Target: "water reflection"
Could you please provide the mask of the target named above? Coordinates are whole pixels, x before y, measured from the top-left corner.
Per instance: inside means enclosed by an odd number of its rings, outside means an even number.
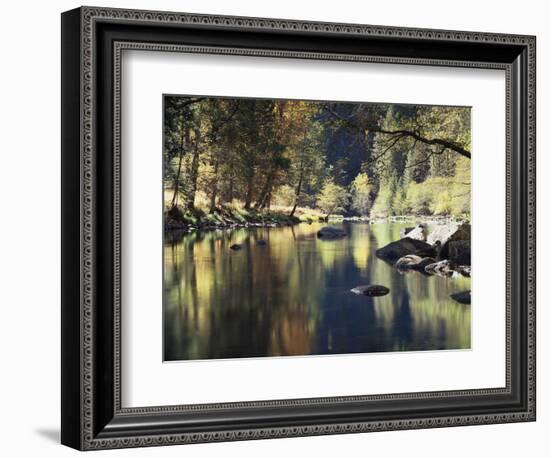
[[[351,353],[470,348],[470,306],[460,305],[448,297],[450,293],[470,288],[470,278],[455,278],[428,277],[412,271],[404,276],[376,257],[373,252],[379,247],[399,238],[400,224],[365,224],[343,223],[350,236],[340,240],[324,241],[315,238],[321,224],[312,223],[292,227],[222,230],[168,237],[164,246],[165,360],[174,360]],[[360,284],[383,284],[392,290],[387,296],[374,298],[357,296],[348,291]],[[228,248],[235,243],[243,244],[242,250],[234,251]],[[267,240],[267,246],[257,245],[260,239]]]

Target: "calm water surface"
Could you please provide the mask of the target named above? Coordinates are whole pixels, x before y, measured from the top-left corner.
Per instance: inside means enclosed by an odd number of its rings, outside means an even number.
[[[375,256],[375,249],[399,238],[399,230],[404,224],[389,223],[373,225],[343,222],[349,237],[338,240],[325,241],[317,239],[316,233],[324,224],[302,224],[292,227],[224,230],[192,233],[177,237],[168,237],[164,247],[164,316],[165,360],[211,359],[224,358],[327,354],[470,348],[470,306],[456,303],[448,294],[470,288],[470,279],[462,277],[454,279],[425,276],[416,272],[401,274]],[[387,296],[372,298],[355,295],[349,291],[354,286],[381,283],[392,290]],[[242,250],[234,251],[229,248],[234,243],[244,244]],[[261,239],[268,241],[266,247],[256,244]]]

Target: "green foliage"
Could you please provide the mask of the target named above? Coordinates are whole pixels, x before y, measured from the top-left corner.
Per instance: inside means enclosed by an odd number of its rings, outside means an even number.
[[[351,203],[352,209],[356,211],[359,215],[364,216],[369,215],[370,203],[370,198],[371,188],[369,178],[367,173],[359,173],[352,182],[351,187]]]
[[[164,105],[164,168],[165,208],[181,220],[194,224],[200,219],[210,224],[223,224],[223,212],[230,208],[229,220],[241,222],[250,221],[276,207],[280,215],[297,216],[340,213],[346,215],[385,217],[395,215],[445,215],[468,217],[470,210],[470,109],[458,107],[335,103],[330,105],[310,101],[167,96]]]
[[[380,218],[385,218],[394,214],[392,205],[393,199],[393,195],[392,190],[389,183],[383,182],[380,187],[375,201],[371,210],[371,217]]]
[[[470,207],[470,194],[468,182],[460,182],[457,178],[433,177],[419,183],[412,181],[406,186],[403,182],[383,181],[371,211],[371,215],[378,218],[399,215],[432,215],[464,217],[469,215]]]
[[[407,204],[410,208],[413,214],[429,214],[445,216],[463,216],[469,214],[470,205],[469,196],[469,185],[457,181],[440,177],[430,178],[421,184],[411,183],[407,190]]]
[[[454,216],[469,217],[471,201],[471,176],[470,161],[465,158],[460,158],[457,162],[455,168],[455,174],[450,191],[453,204],[451,214]]]
[[[375,201],[371,213],[375,217],[385,217],[395,215],[443,215],[467,217],[470,211],[470,159],[450,147],[437,143],[431,144],[406,135],[382,133],[378,132],[373,146],[374,156],[378,159],[372,164],[379,184]],[[460,149],[469,150],[471,146],[470,131],[470,110],[466,108],[423,106],[388,106],[378,129],[388,132],[409,131],[427,140],[440,139]]]
[[[427,215],[431,213],[431,209],[433,206],[434,195],[433,190],[426,182],[421,183],[411,182],[408,187],[406,193],[406,202],[407,208],[409,208],[412,214],[419,215]]]
[[[291,207],[294,203],[296,197],[295,194],[295,190],[291,185],[285,184],[276,189],[273,194],[273,204],[278,206],[287,207]]]
[[[407,198],[406,185],[405,187],[401,181],[395,188],[395,191],[393,195],[392,204],[393,214],[398,215],[405,215],[410,214],[410,206],[408,205]]]
[[[322,188],[317,201],[317,205],[328,217],[336,212],[343,212],[348,203],[349,196],[347,190],[343,187],[334,183],[333,181],[327,181]]]

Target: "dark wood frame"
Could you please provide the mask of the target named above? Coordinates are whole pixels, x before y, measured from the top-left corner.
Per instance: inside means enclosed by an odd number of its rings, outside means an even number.
[[[202,442],[525,421],[535,420],[535,37],[526,36],[325,23],[82,7],[62,14],[62,444],[83,450]],[[507,382],[506,388],[343,397],[142,408],[121,408],[120,397],[120,58],[123,49],[130,49],[339,60],[504,69],[506,73],[507,122],[507,215],[506,240],[507,296],[506,313]]]

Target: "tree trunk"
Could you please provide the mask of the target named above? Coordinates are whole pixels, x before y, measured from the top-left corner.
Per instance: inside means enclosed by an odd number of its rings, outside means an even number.
[[[185,151],[186,140],[188,140],[188,133],[189,133],[188,129],[185,129],[182,121],[182,129],[180,151],[177,172],[174,185],[174,191],[171,203],[171,208],[176,207],[178,198],[179,190],[179,185],[181,173],[183,158]]]
[[[272,193],[272,187],[271,187],[268,194],[267,199],[266,205],[265,208],[267,208],[269,210],[271,209]]]
[[[247,184],[247,189],[245,197],[245,202],[244,209],[249,210],[251,206],[252,199],[253,185],[254,176],[254,172],[253,168],[248,177]]]
[[[210,203],[210,210],[209,208],[210,214],[214,212],[216,208],[216,201],[218,189],[218,177],[219,161],[217,158],[214,165],[214,178],[213,182],[211,198]]]
[[[227,189],[223,193],[223,198],[224,202],[231,204],[233,200],[234,196],[234,160],[233,158],[234,154],[230,152],[230,161],[228,167],[229,182]]]
[[[256,208],[260,209],[264,209],[267,205],[270,198],[272,187],[274,176],[274,170],[270,170],[264,186],[261,192],[258,200],[256,204]]]
[[[197,187],[198,173],[200,155],[199,148],[199,139],[200,133],[197,128],[195,131],[194,144],[193,156],[190,173],[190,182],[191,186],[189,194],[187,200],[187,208],[190,210],[194,210],[195,206],[194,204]]]
[[[299,196],[300,196],[303,179],[304,171],[302,166],[301,169],[298,183],[295,194],[295,202],[293,207],[289,215],[291,217],[293,217],[297,207]]]

